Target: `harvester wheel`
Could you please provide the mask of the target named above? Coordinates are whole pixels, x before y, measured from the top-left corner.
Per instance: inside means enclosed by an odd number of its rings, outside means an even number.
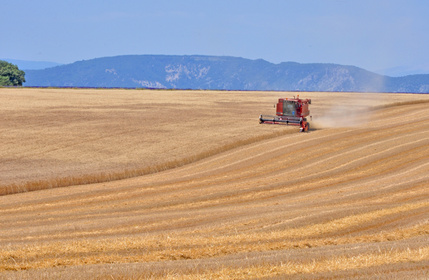
[[[308,132],[309,131],[309,127],[310,127],[309,123],[306,122],[301,128],[301,132]]]

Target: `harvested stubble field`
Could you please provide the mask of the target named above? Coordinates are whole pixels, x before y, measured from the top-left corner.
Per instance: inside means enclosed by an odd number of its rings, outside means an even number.
[[[258,125],[259,113],[272,114],[277,97],[289,97],[297,93],[263,92],[166,91],[133,90],[25,89],[0,89],[0,163],[0,278],[9,279],[161,279],[338,278],[400,278],[428,279],[429,273],[429,95],[334,93],[300,93],[301,97],[312,98],[313,129],[308,133],[298,133],[296,127]]]

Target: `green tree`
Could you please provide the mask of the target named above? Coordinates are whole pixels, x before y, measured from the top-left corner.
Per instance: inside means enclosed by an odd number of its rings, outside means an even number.
[[[19,69],[16,65],[0,60],[0,86],[22,86],[22,85],[25,81],[25,72]]]

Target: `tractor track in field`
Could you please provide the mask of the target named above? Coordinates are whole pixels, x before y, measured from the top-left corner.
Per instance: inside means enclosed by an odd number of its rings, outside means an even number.
[[[428,103],[409,102],[385,107],[371,111],[372,120],[352,127],[340,128],[320,128],[307,133],[288,134],[238,147],[184,166],[149,175],[110,182],[2,196],[0,202],[0,278],[30,278],[61,274],[62,279],[85,277],[167,278],[172,277],[188,279],[213,278],[221,275],[236,279],[267,278],[357,278],[361,275],[377,275],[381,278],[426,278],[429,274],[429,119]]]

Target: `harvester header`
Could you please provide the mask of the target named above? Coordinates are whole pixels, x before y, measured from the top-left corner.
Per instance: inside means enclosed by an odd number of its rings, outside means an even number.
[[[300,126],[300,132],[308,132],[310,124],[307,121],[306,117],[310,115],[309,106],[311,103],[311,99],[300,99],[299,96],[292,98],[279,98],[276,106],[276,116],[260,115],[259,119],[261,124],[268,124],[291,125]]]

